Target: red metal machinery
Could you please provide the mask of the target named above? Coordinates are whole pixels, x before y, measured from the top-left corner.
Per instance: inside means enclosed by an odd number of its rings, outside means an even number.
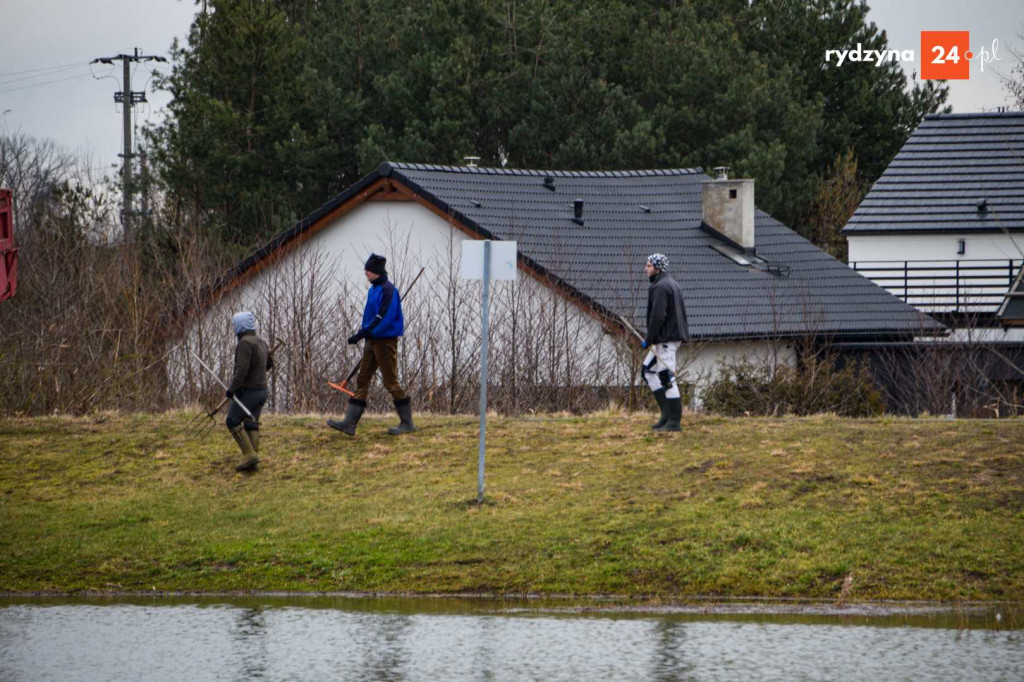
[[[13,235],[13,217],[12,194],[10,190],[0,189],[0,302],[10,298],[15,294],[17,269],[17,250],[14,246]]]

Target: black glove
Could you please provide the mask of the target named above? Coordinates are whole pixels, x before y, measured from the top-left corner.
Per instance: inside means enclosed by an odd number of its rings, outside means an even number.
[[[229,400],[233,399],[234,393],[234,392],[230,390],[226,390],[225,393],[225,397]]]
[[[353,335],[348,338],[348,344],[352,345],[357,343],[361,340],[367,336],[364,330],[360,330],[360,331]]]

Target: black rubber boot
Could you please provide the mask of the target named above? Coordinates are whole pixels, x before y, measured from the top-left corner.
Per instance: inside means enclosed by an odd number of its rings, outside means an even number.
[[[399,425],[388,429],[389,435],[399,435],[412,432],[417,430],[412,421],[412,414],[411,401],[408,397],[400,401],[396,401],[395,406],[397,412],[400,419]]]
[[[660,420],[650,428],[657,430],[662,428],[668,419],[665,393],[666,395],[666,389],[663,388],[653,392],[655,398],[660,409]]]
[[[668,416],[665,424],[660,428],[654,429],[659,432],[677,432],[681,431],[681,427],[680,423],[682,412],[682,398],[673,398],[671,399],[666,399],[666,409]]]
[[[243,423],[229,430],[238,445],[244,458],[243,462],[235,467],[236,472],[243,472],[254,471],[258,468],[259,460],[253,447],[248,434],[245,429]]]
[[[357,425],[365,410],[365,403],[359,405],[355,400],[350,400],[347,407],[345,415],[342,421],[338,421],[331,419],[327,419],[327,425],[332,428],[338,430],[351,436],[355,435]]]

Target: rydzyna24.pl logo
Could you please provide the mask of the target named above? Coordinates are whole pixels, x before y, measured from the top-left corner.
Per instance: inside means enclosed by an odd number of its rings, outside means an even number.
[[[920,51],[922,55],[920,74],[922,79],[961,80],[970,79],[970,63],[976,61],[982,73],[985,69],[985,64],[1000,60],[998,53],[999,39],[992,39],[990,48],[983,45],[974,51],[970,47],[970,31],[921,31]],[[877,68],[887,62],[904,62],[913,63],[917,61],[915,51],[911,49],[900,50],[896,49],[877,50],[863,49],[862,44],[858,42],[855,48],[825,50],[825,63],[841,66],[849,62],[873,63]]]

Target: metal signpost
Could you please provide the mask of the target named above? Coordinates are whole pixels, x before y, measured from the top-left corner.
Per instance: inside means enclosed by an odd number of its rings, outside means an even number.
[[[461,274],[464,279],[482,279],[482,306],[481,310],[482,324],[480,394],[480,415],[477,502],[482,504],[484,489],[486,417],[487,407],[487,391],[490,281],[495,280],[516,280],[517,242],[484,240],[482,241],[463,241],[462,246]]]

